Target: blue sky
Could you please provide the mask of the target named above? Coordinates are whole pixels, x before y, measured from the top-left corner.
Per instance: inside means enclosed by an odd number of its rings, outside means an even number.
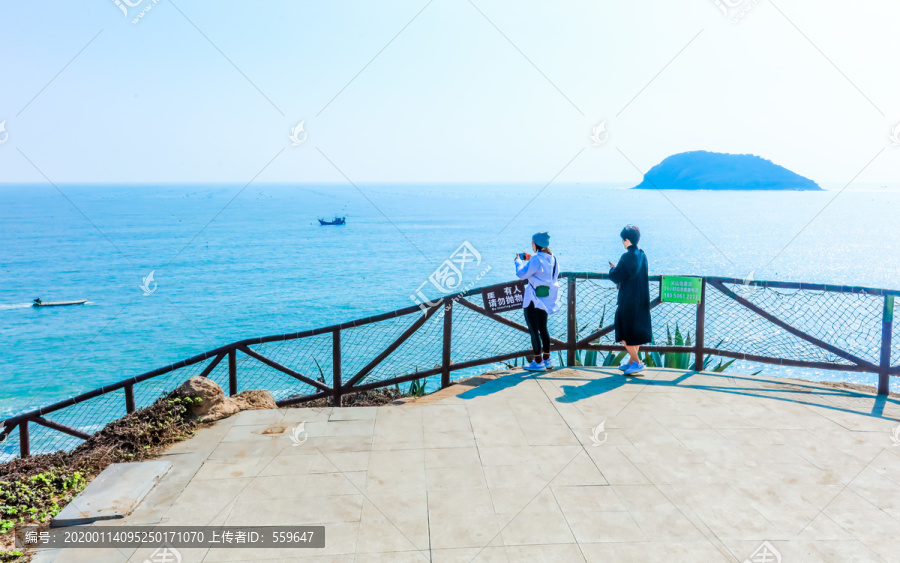
[[[895,59],[899,4],[891,0],[852,3],[837,1],[746,0],[731,12],[752,8],[739,23],[730,22],[712,0],[514,2],[453,0],[370,2],[222,2],[161,0],[135,25],[129,19],[153,1],[144,0],[125,18],[113,0],[84,3],[27,2],[0,1],[4,55],[0,60],[0,121],[6,120],[7,141],[0,145],[0,183],[53,181],[58,183],[249,182],[373,182],[640,182],[641,173],[671,154],[695,149],[759,154],[821,183],[900,183],[900,146],[892,146],[888,135],[900,120],[900,78]],[[605,119],[610,140],[598,147],[589,140],[592,128]],[[291,146],[288,133],[302,119],[309,138],[301,146]]]

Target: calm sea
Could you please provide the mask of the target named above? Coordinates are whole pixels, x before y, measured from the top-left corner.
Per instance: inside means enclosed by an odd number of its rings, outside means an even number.
[[[900,229],[897,225],[900,191],[896,186],[831,187],[826,192],[684,192],[632,191],[616,185],[553,185],[542,190],[542,185],[386,185],[346,186],[228,185],[110,186],[64,185],[58,191],[50,185],[3,186],[0,195],[0,417],[51,402],[173,362],[238,339],[303,330],[404,307],[437,266],[464,242],[470,242],[491,269],[479,285],[512,279],[512,254],[529,250],[531,233],[547,229],[563,270],[602,271],[623,252],[617,233],[628,222],[640,225],[652,273],[713,275],[818,282],[900,288]],[[766,373],[873,384],[874,375],[781,371],[768,367]],[[47,301],[89,299],[87,306],[41,309],[28,306],[35,296]],[[347,215],[345,227],[319,227],[316,218]],[[154,280],[149,296],[139,286],[152,271]]]

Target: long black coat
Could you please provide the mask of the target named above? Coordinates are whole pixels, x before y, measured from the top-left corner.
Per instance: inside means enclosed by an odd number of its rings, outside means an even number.
[[[652,342],[652,330],[650,310],[648,263],[645,253],[635,245],[631,245],[620,259],[616,267],[609,271],[610,280],[618,285],[618,304],[615,316],[615,341],[637,346]]]

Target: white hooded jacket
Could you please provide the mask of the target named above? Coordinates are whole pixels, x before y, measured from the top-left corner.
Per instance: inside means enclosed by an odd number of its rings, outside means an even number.
[[[537,252],[526,262],[517,255],[515,259],[516,273],[517,277],[528,281],[523,302],[523,308],[527,308],[533,302],[537,308],[545,310],[549,314],[553,314],[560,309],[557,301],[559,285],[557,280],[559,273],[559,266],[555,256],[541,252]],[[549,286],[549,295],[545,297],[537,297],[535,293],[535,286]]]

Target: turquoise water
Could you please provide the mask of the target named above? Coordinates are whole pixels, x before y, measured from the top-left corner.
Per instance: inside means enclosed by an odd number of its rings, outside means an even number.
[[[491,267],[479,286],[513,278],[512,254],[528,250],[531,233],[547,229],[563,270],[602,271],[623,252],[617,233],[626,222],[641,226],[652,273],[713,275],[813,282],[900,288],[900,231],[896,222],[900,193],[895,187],[851,187],[834,199],[842,185],[825,192],[682,192],[632,191],[618,185],[551,185],[542,191],[542,185],[388,186],[313,186],[251,185],[238,195],[243,186],[59,186],[65,197],[50,185],[6,186],[0,189],[0,416],[48,403],[173,362],[238,339],[303,330],[404,307],[428,276],[466,240],[482,255],[480,269]],[[874,383],[871,375],[786,370],[777,372],[800,377]],[[35,310],[28,305],[35,296],[47,301],[89,299],[87,306]],[[319,227],[315,218],[347,215],[347,226]],[[139,285],[152,270],[157,286],[146,296]]]

